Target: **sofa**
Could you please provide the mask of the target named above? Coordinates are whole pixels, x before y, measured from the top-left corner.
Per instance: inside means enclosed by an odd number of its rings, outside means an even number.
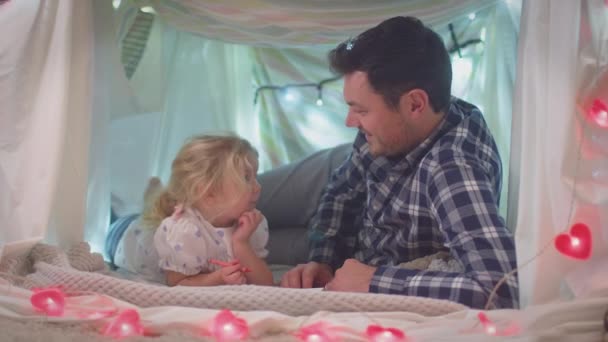
[[[316,211],[322,192],[328,181],[333,170],[345,161],[352,148],[352,144],[344,144],[335,147],[319,151],[303,159],[266,172],[259,175],[258,180],[262,187],[258,208],[267,218],[270,232],[269,237],[267,262],[272,265],[296,265],[307,261],[308,253],[308,230],[310,221]]]

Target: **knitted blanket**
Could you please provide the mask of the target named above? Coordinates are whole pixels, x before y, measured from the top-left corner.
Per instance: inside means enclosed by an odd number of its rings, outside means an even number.
[[[166,306],[181,306],[211,309],[228,309],[238,311],[273,311],[293,316],[310,315],[320,311],[345,312],[409,312],[427,316],[436,316],[467,309],[463,305],[453,302],[428,298],[394,295],[358,293],[329,292],[316,289],[290,289],[277,287],[250,285],[203,287],[170,287],[122,279],[114,276],[107,268],[101,255],[90,252],[88,244],[82,242],[66,252],[56,247],[43,244],[36,245],[27,257],[4,260],[0,266],[1,276],[18,286],[26,288],[60,286],[66,293],[86,291],[108,295],[134,304],[141,307]]]

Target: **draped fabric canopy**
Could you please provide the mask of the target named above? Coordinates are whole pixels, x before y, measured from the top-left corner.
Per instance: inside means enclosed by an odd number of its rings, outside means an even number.
[[[482,10],[486,7],[495,5],[499,0],[467,0],[455,1],[433,0],[386,0],[370,1],[366,0],[332,1],[323,0],[301,1],[265,0],[195,1],[171,0],[134,1],[138,6],[149,5],[168,23],[179,30],[199,34],[210,39],[239,44],[285,48],[290,47],[309,47],[313,45],[333,44],[343,41],[345,37],[358,35],[362,30],[376,25],[388,17],[396,15],[408,15],[420,18],[427,24],[433,26],[443,25],[459,17]]]

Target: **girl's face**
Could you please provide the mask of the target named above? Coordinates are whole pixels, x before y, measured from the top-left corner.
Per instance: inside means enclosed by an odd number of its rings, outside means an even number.
[[[261,192],[261,186],[257,180],[258,162],[257,158],[254,156],[249,156],[248,160],[251,167],[246,167],[242,170],[244,179],[247,182],[244,191],[241,190],[232,182],[233,191],[226,196],[234,201],[233,209],[234,207],[234,215],[237,220],[244,212],[255,209]]]
[[[246,185],[244,189],[239,186],[236,182],[227,179],[223,193],[215,197],[219,201],[218,205],[219,213],[215,219],[211,219],[211,223],[215,226],[222,227],[230,226],[236,223],[241,215],[245,212],[255,209],[261,192],[261,187],[257,180],[258,163],[256,155],[252,155],[248,157],[248,161],[251,167],[245,167],[242,171],[242,175]]]

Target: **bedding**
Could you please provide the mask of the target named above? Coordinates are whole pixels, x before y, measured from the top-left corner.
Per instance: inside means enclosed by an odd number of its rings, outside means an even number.
[[[485,312],[493,330],[481,323],[478,317],[479,311],[466,308],[459,304],[422,298],[365,294],[331,293],[318,290],[304,290],[246,286],[236,287],[192,288],[185,292],[183,288],[170,288],[116,278],[106,267],[101,257],[88,251],[88,245],[82,243],[65,252],[55,247],[39,244],[25,257],[2,260],[0,271],[4,281],[0,280],[0,323],[4,336],[10,340],[71,341],[106,341],[98,332],[113,318],[47,317],[33,310],[30,300],[33,287],[61,286],[67,293],[80,292],[81,298],[105,294],[116,308],[122,310],[129,308],[137,310],[146,332],[153,337],[139,337],[131,340],[168,341],[178,339],[186,341],[201,340],[201,331],[217,317],[219,308],[224,304],[235,305],[230,309],[249,326],[250,337],[260,341],[297,341],[296,335],[318,323],[335,332],[345,341],[369,341],[369,336],[365,334],[366,327],[373,325],[396,328],[404,332],[410,341],[595,341],[601,341],[604,335],[603,319],[608,303],[608,288],[581,298],[533,306],[520,310],[497,310]]]
[[[89,252],[87,243],[81,243],[65,253],[56,247],[43,244],[36,245],[30,254],[31,269],[23,274],[24,279],[20,285],[26,288],[43,288],[59,285],[65,292],[78,292],[85,291],[108,295],[141,307],[166,306],[183,306],[213,309],[227,309],[244,311],[259,310],[279,312],[288,315],[309,315],[319,311],[347,312],[354,311],[405,311],[428,316],[441,315],[465,309],[463,305],[454,302],[417,297],[375,294],[325,292],[319,289],[291,289],[276,287],[250,285],[203,287],[168,287],[160,284],[146,283],[116,277],[105,265],[100,255]],[[14,270],[24,268],[12,266]]]

